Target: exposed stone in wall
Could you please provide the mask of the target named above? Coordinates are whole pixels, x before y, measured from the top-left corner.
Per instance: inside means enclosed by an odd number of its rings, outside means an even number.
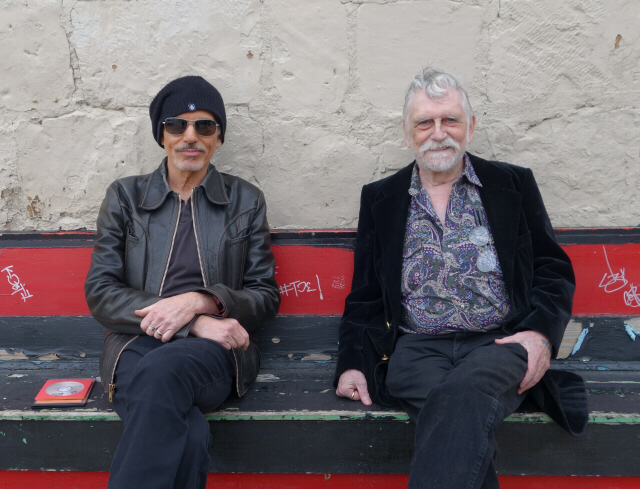
[[[275,0],[271,3],[272,37],[273,83],[281,97],[280,106],[292,114],[321,112],[332,113],[340,108],[346,88],[348,67],[347,20],[347,8],[338,0],[319,0],[309,3],[296,0]]]
[[[74,89],[73,77],[70,67],[70,54],[65,29],[60,24],[61,4],[60,0],[41,0],[31,3],[27,1],[1,1],[0,40],[2,48],[0,95],[0,108],[14,111],[45,110],[53,110],[68,105]]]
[[[23,194],[27,201],[27,217],[38,227],[46,227],[49,222],[65,229],[72,229],[85,226],[85,214],[96,215],[109,183],[117,178],[138,173],[148,173],[157,166],[157,160],[147,156],[157,151],[153,146],[155,141],[147,137],[148,118],[144,115],[126,115],[119,111],[109,111],[94,109],[88,113],[80,110],[60,117],[21,123],[15,131],[18,149],[18,172]],[[147,147],[139,147],[142,142]]]
[[[640,225],[640,30],[640,5],[635,0],[531,0],[524,2],[497,0],[201,0],[169,1],[0,0],[0,40],[4,49],[0,64],[0,226],[6,230],[95,228],[95,217],[106,188],[116,177],[152,171],[165,154],[153,139],[147,113],[150,100],[167,81],[186,74],[201,74],[219,88],[229,109],[226,141],[213,158],[218,169],[238,175],[265,189],[272,228],[355,227],[361,186],[398,170],[414,159],[403,140],[401,113],[405,87],[418,70],[431,62],[459,76],[466,85],[478,120],[472,152],[533,168],[553,222],[558,227]]]
[[[407,84],[421,68],[432,63],[446,68],[468,84],[473,81],[479,54],[479,40],[482,36],[483,10],[481,6],[442,0],[403,3],[365,4],[359,8],[357,31],[357,66],[362,92],[366,100],[373,105],[388,111],[401,109]]]

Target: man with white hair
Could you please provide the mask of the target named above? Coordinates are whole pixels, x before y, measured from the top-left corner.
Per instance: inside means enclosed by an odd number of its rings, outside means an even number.
[[[538,405],[573,435],[584,431],[588,415],[583,380],[573,373],[549,371],[550,359],[556,356],[571,312],[575,281],[570,260],[557,242],[531,170],[495,161],[487,161],[465,152],[473,137],[476,123],[466,91],[455,77],[427,67],[413,79],[406,93],[403,122],[406,145],[415,151],[416,161],[391,176],[363,187],[355,252],[354,275],[340,329],[339,355],[335,381],[337,395],[371,406],[372,400],[387,407],[399,403],[416,424],[415,452],[409,479],[409,488],[499,488],[494,463],[496,448],[494,432],[503,419],[516,410],[529,392]]]

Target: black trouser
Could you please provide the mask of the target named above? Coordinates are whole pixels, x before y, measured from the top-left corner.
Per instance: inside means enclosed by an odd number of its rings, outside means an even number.
[[[112,462],[108,489],[141,488],[160,489],[205,488],[210,459],[209,454],[210,435],[209,426],[203,414],[217,408],[230,394],[235,373],[233,354],[214,341],[198,338],[188,338],[164,344],[153,337],[141,336],[132,342],[122,353],[117,366],[115,380],[116,386],[113,407],[126,426]]]
[[[400,337],[390,361],[386,383],[389,393],[400,400],[402,406],[416,423],[415,452],[410,474],[409,489],[486,489],[499,487],[493,461],[496,450],[494,431],[504,418],[517,409],[526,394],[519,395],[516,389],[526,373],[528,354],[520,344],[496,345],[494,340],[505,336],[502,332],[456,333],[437,336],[410,334]]]

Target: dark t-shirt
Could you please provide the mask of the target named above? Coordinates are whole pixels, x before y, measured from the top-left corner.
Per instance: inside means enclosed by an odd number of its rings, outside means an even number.
[[[160,296],[164,298],[202,289],[204,285],[199,259],[192,215],[191,203],[189,198],[186,202],[181,200],[180,216],[166,277]]]

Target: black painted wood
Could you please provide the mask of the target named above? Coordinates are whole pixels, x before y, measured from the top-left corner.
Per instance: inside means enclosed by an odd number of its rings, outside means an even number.
[[[625,329],[625,324],[623,318],[588,318],[583,323],[583,327],[588,327],[589,331],[585,337],[579,350],[575,353],[574,357],[607,360],[640,361],[640,341],[637,337],[635,341],[631,338]]]
[[[0,234],[0,248],[77,247],[92,247],[95,240],[95,231],[91,230],[82,229],[73,231],[53,232],[5,232]],[[347,230],[291,230],[283,231],[273,230],[271,234],[271,242],[276,245],[304,245],[324,247],[354,248],[356,232],[352,229]],[[640,243],[640,227],[630,228],[583,228],[555,229],[556,238],[560,244],[617,244]]]
[[[39,356],[54,353],[63,359],[82,358],[79,356],[98,358],[102,347],[104,328],[90,316],[68,316],[42,317],[27,316],[23,317],[0,317],[0,348],[12,353],[21,352],[33,361]],[[288,364],[291,359],[287,356],[291,354],[293,359],[300,360],[310,354],[327,354],[333,360],[338,344],[338,330],[340,318],[336,316],[280,316],[269,322],[265,327],[255,334],[262,356],[263,362],[267,364],[278,359]]]
[[[366,406],[336,397],[332,385],[339,320],[338,316],[284,316],[275,319],[256,335],[263,359],[260,378],[243,399],[231,398],[219,409],[228,419],[210,421],[213,438],[211,470],[223,472],[407,473],[410,464],[413,442],[413,424],[401,420],[361,419],[365,415],[389,413],[389,418],[396,418],[396,411]],[[48,378],[97,376],[103,329],[91,317],[0,317],[0,348],[11,354],[21,350],[29,359],[0,361],[0,428],[2,443],[0,469],[107,470],[122,430],[120,421],[98,419],[102,413],[114,413],[99,384],[94,387],[87,407],[95,416],[84,414],[80,421],[6,419],[5,412],[23,413],[31,417],[39,414],[29,408],[34,396]],[[498,469],[502,474],[640,476],[640,464],[636,463],[640,426],[637,421],[624,423],[640,413],[640,361],[625,361],[631,347],[638,347],[626,334],[621,318],[583,318],[586,324],[594,324],[583,345],[575,357],[554,362],[554,368],[578,371],[587,383],[590,411],[608,413],[623,424],[592,423],[583,437],[575,439],[553,424],[523,420],[504,423],[497,433],[499,445]],[[289,413],[299,419],[265,420],[260,417],[273,412]],[[232,420],[243,413],[258,413],[258,419]],[[38,356],[54,352],[61,360],[38,360]],[[326,413],[343,412],[340,420],[327,420]],[[525,406],[524,412],[537,411],[536,406]],[[305,418],[304,413],[313,413],[316,419]],[[620,347],[608,347],[610,339]]]
[[[561,229],[555,229],[554,231],[558,242],[563,245],[570,244],[617,244],[640,243],[640,227],[633,227],[631,228],[583,228]]]
[[[355,415],[367,412],[380,412],[389,411],[377,406],[367,407],[336,396],[332,384],[334,365],[316,364],[316,368],[299,368],[294,360],[290,368],[262,369],[257,381],[244,398],[232,397],[220,407],[220,411],[239,412],[260,412],[267,413],[277,411],[308,412],[349,411]],[[99,364],[94,360],[78,361],[55,361],[45,362],[41,365],[34,365],[27,361],[0,364],[0,408],[4,411],[28,411],[35,395],[47,379],[70,377],[97,377]],[[640,415],[640,383],[638,371],[589,370],[580,372],[586,382],[590,412],[616,413],[622,416],[635,413]],[[102,412],[112,411],[100,385],[95,385],[87,407]],[[536,406],[528,406],[524,411],[538,411]],[[62,412],[82,409],[66,409],[57,411]]]
[[[25,316],[21,317],[0,317],[0,348],[13,352],[21,352],[32,360],[39,356],[54,353],[64,359],[80,358],[83,353],[85,357],[99,358],[104,330],[91,316],[65,316],[45,317]],[[271,368],[290,365],[292,360],[299,360],[311,354],[327,355],[332,358],[326,361],[335,361],[338,343],[339,316],[308,316],[278,316],[254,335],[260,349],[264,364]],[[605,361],[605,367],[618,362],[640,362],[640,340],[633,341],[625,330],[623,318],[594,317],[577,319],[590,329],[581,347],[569,360],[585,358],[590,360],[582,366],[571,364],[570,369],[586,370],[592,366],[597,369],[598,362]],[[564,359],[553,363],[559,368],[563,368]]]
[[[414,426],[408,422],[376,420],[342,421],[210,421],[213,440],[211,451],[212,461],[211,472],[316,473],[407,473],[411,462]],[[624,426],[591,425],[583,437],[575,439],[553,424],[516,423],[505,422],[497,431],[499,450],[497,465],[500,474],[607,476],[640,476],[637,453],[640,425]],[[114,421],[0,421],[3,445],[0,469],[107,471],[122,431],[122,423]]]
[[[331,383],[333,371],[324,364],[316,364],[318,368],[298,369],[296,360],[289,369],[262,370],[259,380],[244,399],[231,398],[220,409],[229,414],[287,412],[295,414],[340,411],[346,414],[339,421],[297,420],[278,421],[274,420],[209,421],[214,441],[212,451],[213,471],[228,472],[407,473],[411,457],[414,426],[410,422],[352,419],[366,412],[386,411],[374,406],[369,408],[335,396]],[[640,424],[615,425],[592,423],[583,437],[575,439],[553,424],[529,422],[505,422],[498,432],[500,473],[507,474],[586,475],[617,475],[640,476],[640,466],[636,462]],[[4,433],[0,469],[107,470],[122,430],[120,421],[89,420],[85,421],[0,420],[0,432]],[[37,414],[27,409],[44,380],[58,375],[97,376],[96,360],[85,359],[73,361],[51,361],[42,363],[55,369],[4,369],[8,362],[15,366],[20,361],[6,362],[0,366],[0,402],[3,412],[18,411]],[[637,413],[640,396],[637,371],[582,371],[588,387],[590,410],[618,414]],[[96,384],[87,407],[94,413],[112,412],[106,396]]]

